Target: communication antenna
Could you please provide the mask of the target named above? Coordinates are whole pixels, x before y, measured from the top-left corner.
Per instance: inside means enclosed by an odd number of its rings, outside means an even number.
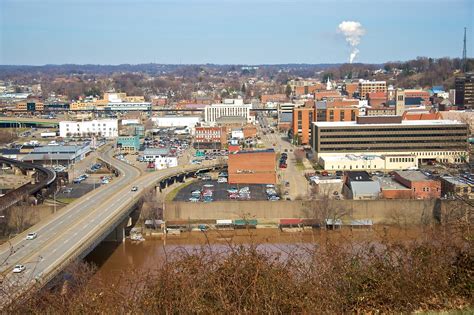
[[[464,27],[464,35],[463,46],[462,61],[462,65],[461,70],[464,72],[468,71],[467,70],[467,59],[466,42],[466,27]]]

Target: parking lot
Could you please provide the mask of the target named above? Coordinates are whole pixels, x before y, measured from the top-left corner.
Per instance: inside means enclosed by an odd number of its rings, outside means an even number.
[[[218,183],[217,180],[195,180],[194,182],[186,186],[179,191],[173,200],[174,201],[189,201],[193,196],[192,191],[202,191],[211,190],[212,192],[212,201],[223,201],[234,200],[238,201],[247,200],[267,200],[266,185],[260,184],[239,185],[235,184],[222,183]],[[234,194],[237,195],[242,190],[242,198],[232,199],[228,196],[231,194],[227,191],[233,189],[239,190]],[[249,193],[245,193],[246,189],[247,186]]]
[[[84,195],[96,188],[96,189],[101,186],[101,180],[99,175],[92,175],[80,183],[71,183],[61,188],[56,195],[56,199],[71,199],[80,198]]]

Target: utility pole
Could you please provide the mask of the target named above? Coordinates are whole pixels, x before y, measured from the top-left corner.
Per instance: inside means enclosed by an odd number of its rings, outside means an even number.
[[[462,65],[461,69],[464,73],[467,72],[467,57],[466,40],[466,27],[464,27],[464,35],[463,46],[462,61]]]

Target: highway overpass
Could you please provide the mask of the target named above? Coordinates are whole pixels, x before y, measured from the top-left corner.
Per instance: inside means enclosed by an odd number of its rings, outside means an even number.
[[[0,296],[0,303],[8,303],[9,299],[38,286],[38,288],[47,283],[73,261],[84,257],[121,224],[127,219],[134,206],[142,194],[151,189],[167,178],[183,174],[189,175],[200,170],[215,168],[219,165],[176,167],[150,173],[142,174],[138,169],[112,157],[112,149],[100,154],[100,158],[117,169],[120,175],[109,184],[101,187],[89,193],[62,209],[52,216],[0,246],[0,273],[3,280],[0,289],[0,295],[9,292],[4,296]],[[22,264],[26,266],[26,270],[18,274],[13,274],[12,269],[15,264]],[[38,232],[38,237],[34,240],[26,241],[25,237],[28,232]],[[132,193],[131,186],[138,186],[138,191]]]
[[[28,128],[32,127],[53,128],[59,128],[59,119],[48,119],[33,117],[10,117],[4,116],[0,118],[0,128]]]
[[[27,184],[7,193],[3,196],[0,197],[0,213],[6,209],[13,205],[22,199],[26,196],[38,194],[42,194],[42,189],[47,189],[52,186],[55,182],[57,177],[55,172],[39,165],[33,164],[28,163],[3,157],[0,157],[0,165],[7,164],[18,168],[24,170],[35,170],[42,175],[38,176],[39,181],[33,184]]]

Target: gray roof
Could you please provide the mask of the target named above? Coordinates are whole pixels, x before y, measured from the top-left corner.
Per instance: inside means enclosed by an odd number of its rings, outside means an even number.
[[[76,156],[75,154],[63,153],[54,154],[42,153],[31,153],[26,155],[21,159],[24,161],[39,161],[58,160],[73,160]]]
[[[316,108],[319,109],[326,109],[327,107],[327,102],[325,101],[317,101],[316,104]]]
[[[293,118],[293,114],[291,113],[286,113],[284,112],[280,114],[280,122],[289,122],[291,123]]]
[[[396,173],[401,177],[406,179],[410,181],[431,181],[431,179],[426,176],[426,175],[419,171],[397,171]]]
[[[382,188],[382,190],[410,190],[410,188],[408,188],[393,179],[394,178],[388,177],[378,177],[377,175],[376,179],[380,184]]]
[[[242,116],[220,116],[222,117],[218,117],[216,120],[217,123],[244,123],[246,122],[246,118]]]
[[[49,145],[47,146],[38,147],[34,148],[33,153],[39,153],[43,154],[48,153],[75,153],[84,147],[72,145]]]
[[[351,188],[353,196],[366,195],[378,196],[380,192],[380,184],[377,182],[372,181],[370,182],[351,182]]]

